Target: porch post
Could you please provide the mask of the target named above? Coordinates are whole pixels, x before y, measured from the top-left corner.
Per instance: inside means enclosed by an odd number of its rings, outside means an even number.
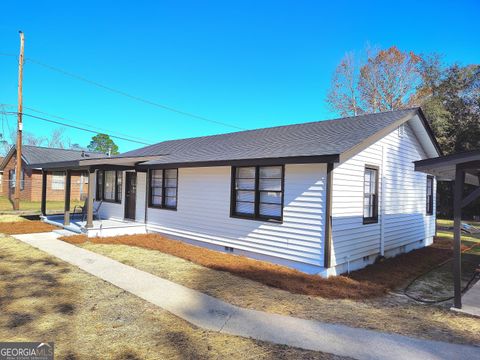
[[[453,266],[454,288],[454,307],[459,309],[462,307],[461,294],[461,224],[462,206],[463,190],[465,178],[465,172],[457,166],[455,174],[454,195],[454,237]]]
[[[47,187],[47,171],[43,170],[42,171],[42,183],[41,192],[42,190],[41,197],[41,214],[44,216],[46,216],[46,207]]]
[[[324,250],[324,268],[329,269],[331,266],[331,260],[332,238],[332,197],[333,179],[333,175],[334,163],[328,163],[327,166],[326,189],[326,198],[325,215]]]
[[[70,203],[71,183],[71,172],[70,170],[66,170],[65,175],[65,185],[64,212],[64,225],[70,225]]]
[[[93,217],[94,195],[94,189],[95,175],[95,171],[89,170],[88,188],[87,207],[87,217],[86,228],[92,228],[93,226]]]

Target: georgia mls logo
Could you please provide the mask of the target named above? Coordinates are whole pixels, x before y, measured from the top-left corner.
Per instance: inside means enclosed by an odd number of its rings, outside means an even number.
[[[0,344],[0,360],[54,360],[54,343],[52,342],[47,343],[45,342],[40,343],[36,342],[5,342]]]

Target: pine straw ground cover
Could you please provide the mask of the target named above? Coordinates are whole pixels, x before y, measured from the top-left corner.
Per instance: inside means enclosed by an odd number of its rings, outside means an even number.
[[[18,234],[38,233],[45,232],[49,232],[58,228],[50,224],[48,224],[38,220],[28,220],[26,219],[22,221],[6,222],[0,222],[0,233],[11,235]]]
[[[211,269],[228,272],[241,277],[257,281],[266,285],[285,290],[293,293],[316,296],[331,299],[363,299],[381,296],[415,276],[421,274],[451,256],[451,250],[446,247],[444,242],[440,242],[433,246],[395,257],[353,273],[349,276],[336,276],[325,279],[315,275],[309,275],[290,268],[231,254],[227,254],[169,239],[157,234],[144,234],[109,237],[97,237],[88,239],[85,235],[66,236],[60,239],[75,244],[81,244],[89,241],[95,244],[118,244],[141,247],[158,251],[185,259],[194,263]]]
[[[332,355],[277,345],[200,329],[156,306],[32,247],[10,237],[0,237],[0,340],[5,341],[55,341],[55,359],[77,360],[82,359],[127,359],[131,360],[150,359],[293,359],[323,359],[340,360],[341,358]]]
[[[228,271],[215,270],[163,252],[136,246],[117,244],[103,244],[106,239],[97,242],[87,241],[82,237],[70,237],[69,241],[79,243],[78,246],[111,258],[123,263],[217,298],[240,307],[273,313],[326,322],[335,323],[416,337],[457,343],[480,344],[480,320],[468,316],[450,311],[449,304],[442,306],[427,306],[415,303],[405,297],[390,293],[368,299],[334,299],[317,296],[298,294],[239,276]],[[449,247],[447,242],[439,242],[438,247]],[[323,283],[323,279],[316,277],[313,279]],[[173,242],[172,245],[179,246],[183,243]],[[223,254],[231,259],[233,255]],[[350,281],[358,281],[351,278],[346,278]],[[255,264],[262,263],[252,260]],[[425,260],[416,258],[419,262]],[[281,272],[276,276],[283,276]]]

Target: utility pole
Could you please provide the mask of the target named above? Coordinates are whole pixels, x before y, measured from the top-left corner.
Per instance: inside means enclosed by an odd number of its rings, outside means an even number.
[[[24,53],[24,35],[22,31],[20,31],[20,51],[19,58],[18,81],[18,118],[17,131],[16,154],[16,161],[15,182],[14,205],[14,210],[20,210],[20,187],[22,167],[22,141],[23,121],[22,123],[23,101],[22,91],[23,83],[23,75]]]

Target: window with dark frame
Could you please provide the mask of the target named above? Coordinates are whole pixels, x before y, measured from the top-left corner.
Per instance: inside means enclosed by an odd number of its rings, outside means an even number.
[[[159,208],[172,210],[176,210],[177,206],[178,178],[178,169],[158,169],[150,171],[149,188],[149,207]]]
[[[284,170],[283,166],[242,166],[242,167],[232,167],[232,177],[231,216],[250,219],[282,221],[283,213],[283,204]]]
[[[370,166],[366,166],[364,176],[364,186],[363,219],[363,223],[365,224],[378,223],[378,168]]]
[[[434,180],[433,176],[427,176],[426,181],[426,214],[429,215],[433,215],[433,180]]]
[[[113,170],[98,170],[96,180],[96,200],[100,200],[104,201],[109,202],[121,203],[122,195],[122,172]]]

